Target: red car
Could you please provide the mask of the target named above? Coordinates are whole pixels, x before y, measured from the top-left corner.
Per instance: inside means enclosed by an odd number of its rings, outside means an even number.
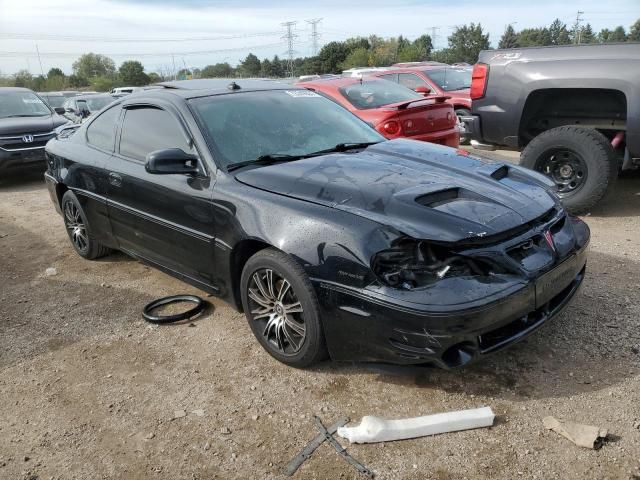
[[[471,74],[471,68],[465,67],[454,67],[442,64],[438,65],[425,64],[416,66],[404,67],[391,66],[387,71],[373,74],[374,76],[398,83],[428,97],[435,96],[446,96],[450,97],[447,101],[453,106],[457,117],[471,116],[471,100],[470,96]],[[466,139],[462,138],[463,144]]]
[[[404,137],[455,147],[459,147],[459,130],[457,126],[457,118],[451,105],[447,103],[445,97],[426,98],[422,95],[395,83],[370,77],[362,79],[349,77],[302,82],[299,85],[330,98],[373,126],[376,130],[389,139]]]

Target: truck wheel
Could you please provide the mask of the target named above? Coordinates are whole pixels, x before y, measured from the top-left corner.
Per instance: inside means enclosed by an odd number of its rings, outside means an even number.
[[[471,111],[467,109],[461,108],[455,110],[455,113],[459,120],[460,122],[460,118],[465,116],[469,116],[471,115]],[[465,145],[469,143],[470,139],[468,135],[466,134],[461,134],[460,137],[460,145]]]
[[[562,126],[545,131],[533,139],[521,153],[520,165],[543,173],[556,183],[559,195],[565,208],[572,214],[586,213],[611,190],[618,173],[618,164],[614,150],[606,137],[595,129],[573,126]]]

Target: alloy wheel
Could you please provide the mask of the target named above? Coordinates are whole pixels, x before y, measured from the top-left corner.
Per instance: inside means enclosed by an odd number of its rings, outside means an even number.
[[[268,345],[280,354],[287,355],[295,355],[302,348],[306,335],[306,328],[303,308],[291,286],[290,282],[272,269],[264,268],[254,272],[249,283],[248,292],[251,319],[262,327],[258,330]]]
[[[69,233],[71,240],[78,250],[84,252],[89,248],[89,241],[85,224],[82,218],[80,211],[73,202],[69,201],[65,203],[64,210],[64,215],[65,225]]]

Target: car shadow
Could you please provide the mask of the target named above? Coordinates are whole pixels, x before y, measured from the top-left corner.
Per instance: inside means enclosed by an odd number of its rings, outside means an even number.
[[[21,168],[19,169],[11,170],[8,172],[3,172],[0,176],[0,189],[7,191],[11,191],[12,189],[21,190],[26,187],[37,186],[41,186],[44,181],[44,169]]]
[[[381,364],[325,362],[316,368],[319,373],[340,374],[361,373],[372,375],[375,381],[420,389],[436,389],[448,392],[490,396],[505,396],[522,400],[542,398],[568,397],[583,393],[607,388],[639,373],[640,351],[640,325],[637,306],[640,302],[640,281],[633,282],[628,279],[637,278],[638,262],[593,251],[588,260],[588,272],[581,290],[563,312],[525,340],[505,350],[485,357],[465,368],[448,371],[428,366],[402,366]]]

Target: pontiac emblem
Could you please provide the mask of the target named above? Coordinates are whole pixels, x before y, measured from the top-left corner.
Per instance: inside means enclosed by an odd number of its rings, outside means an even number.
[[[554,241],[552,235],[549,230],[546,230],[543,234],[544,238],[546,241],[550,249],[554,252],[556,252],[556,249]]]

